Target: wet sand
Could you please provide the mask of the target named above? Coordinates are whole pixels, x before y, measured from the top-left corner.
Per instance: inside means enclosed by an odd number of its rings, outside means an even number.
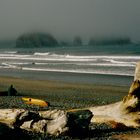
[[[52,106],[67,108],[77,108],[91,106],[106,104],[107,104],[119,101],[126,95],[127,95],[129,87],[125,86],[104,86],[92,84],[82,84],[68,83],[52,81],[44,80],[36,80],[26,79],[7,77],[0,77],[0,91],[4,91],[8,89],[8,88],[11,84],[15,87],[18,92],[18,95],[23,96],[29,97],[33,97],[47,100]]]

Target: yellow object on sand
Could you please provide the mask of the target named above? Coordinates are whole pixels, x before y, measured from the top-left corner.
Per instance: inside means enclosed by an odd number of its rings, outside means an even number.
[[[39,99],[29,98],[23,97],[22,100],[25,101],[26,104],[31,104],[40,106],[44,107],[48,107],[49,106],[49,102],[47,102],[43,100]]]

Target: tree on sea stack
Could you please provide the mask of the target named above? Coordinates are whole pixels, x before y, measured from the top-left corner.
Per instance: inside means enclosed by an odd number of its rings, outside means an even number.
[[[16,41],[16,47],[28,47],[26,48],[30,47],[28,48],[32,47],[36,47],[49,46],[57,46],[58,44],[57,40],[50,34],[46,33],[27,33],[29,34],[24,34],[18,37]]]

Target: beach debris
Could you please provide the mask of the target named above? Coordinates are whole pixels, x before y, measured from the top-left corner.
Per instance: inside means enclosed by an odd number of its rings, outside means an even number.
[[[48,102],[40,99],[30,98],[23,97],[22,100],[25,101],[25,104],[33,105],[37,105],[43,107],[47,107],[51,104]]]
[[[61,134],[68,134],[75,135],[77,132],[81,134],[82,132],[82,134],[88,131],[89,129],[89,127],[90,121],[93,115],[92,114],[89,110],[85,110],[79,111],[69,112],[62,110],[52,110],[36,112],[24,110],[22,109],[1,109],[0,112],[0,122],[1,122],[5,124],[11,128],[20,128],[29,131],[51,135],[53,135],[57,136]]]

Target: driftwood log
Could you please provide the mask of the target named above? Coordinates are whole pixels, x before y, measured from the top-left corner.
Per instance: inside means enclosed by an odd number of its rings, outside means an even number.
[[[126,127],[140,128],[140,62],[138,62],[136,68],[135,73],[134,80],[131,85],[127,96],[124,97],[122,101],[116,103],[103,106],[93,107],[88,108],[94,115],[94,116],[91,121],[91,122],[96,123],[105,123],[111,125],[113,128]]]
[[[90,121],[93,115],[92,114],[89,110],[83,110],[71,112],[67,112],[62,110],[53,110],[43,111],[37,112],[27,111],[23,109],[1,109],[0,112],[0,122],[5,124],[11,128],[19,128],[34,132],[47,134],[56,136],[62,134],[68,134],[68,133],[72,135],[74,134],[76,129],[81,133],[87,132],[89,127]]]
[[[140,61],[137,65],[135,74],[134,81],[130,87],[130,89],[127,96],[124,97],[122,101],[116,103],[103,106],[94,107],[90,107],[85,109],[78,109],[66,111],[62,110],[51,110],[36,112],[27,111],[23,109],[1,109],[0,112],[0,122],[3,123],[12,128],[19,128],[40,133],[43,133],[56,136],[62,134],[71,134],[79,132],[79,133],[83,134],[83,133],[88,131],[89,125],[91,123],[105,123],[109,125],[113,128],[123,128],[125,127],[140,128],[140,74]]]

